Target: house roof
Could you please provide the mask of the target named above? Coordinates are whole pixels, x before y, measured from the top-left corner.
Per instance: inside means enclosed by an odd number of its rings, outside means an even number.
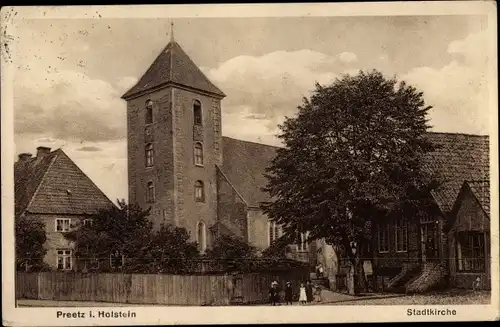
[[[472,193],[478,201],[481,206],[487,215],[490,216],[490,180],[482,180],[480,181],[467,181],[465,182],[469,187]]]
[[[171,83],[188,87],[198,90],[210,93],[219,97],[225,97],[225,94],[208,79],[198,67],[183,50],[177,42],[171,41],[162,51],[157,57],[148,69],[135,85],[121,97],[127,99],[133,96],[157,87]]]
[[[489,137],[475,135],[444,133],[428,133],[429,138],[438,148],[433,152],[428,154],[424,160],[424,165],[430,170],[439,174],[441,185],[432,195],[443,212],[447,213],[451,211],[462,185],[464,181],[473,180],[489,180]]]
[[[239,140],[227,137],[223,137],[222,143],[223,145],[223,164],[221,168],[235,189],[243,198],[249,206],[259,206],[259,203],[269,201],[269,195],[261,189],[267,184],[267,180],[264,175],[267,167],[276,154],[277,147],[262,144]]]
[[[423,164],[430,170],[439,174],[442,182],[439,189],[433,192],[433,196],[440,207],[445,213],[450,211],[464,181],[469,180],[483,180],[489,178],[489,136],[483,136],[432,132],[427,135],[433,143],[439,148],[426,156]],[[264,176],[267,167],[276,154],[277,147],[234,139],[223,136],[223,171],[235,188],[242,196],[249,206],[257,206],[262,202],[270,201],[269,195],[261,189],[267,184],[267,180]]]
[[[43,156],[15,162],[14,167],[15,211],[15,215],[18,216],[24,213],[81,215],[97,213],[99,209],[109,208],[113,204],[106,196],[76,165],[60,148]]]

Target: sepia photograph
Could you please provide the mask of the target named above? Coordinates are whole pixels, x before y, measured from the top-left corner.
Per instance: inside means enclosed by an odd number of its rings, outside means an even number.
[[[3,323],[10,326],[210,323],[410,321],[431,320],[498,320],[498,136],[496,8],[490,1],[456,2],[234,5],[2,7],[2,211]]]

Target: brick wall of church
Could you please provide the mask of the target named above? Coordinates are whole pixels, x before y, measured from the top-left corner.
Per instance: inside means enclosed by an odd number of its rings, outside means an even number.
[[[235,235],[247,241],[248,237],[247,232],[247,207],[245,203],[227,180],[219,171],[217,175],[218,195],[218,215],[219,221],[227,227]]]
[[[220,132],[220,101],[207,96],[176,88],[173,90],[174,100],[173,128],[174,132],[174,167],[175,193],[175,212],[178,225],[186,228],[191,234],[194,240],[196,239],[196,229],[198,222],[203,221],[207,229],[215,223],[217,215],[217,198],[216,165],[221,165]],[[201,101],[203,126],[195,129],[194,124],[193,104],[195,100]],[[203,146],[203,167],[194,165],[194,142],[201,142]],[[196,202],[194,185],[197,180],[203,181],[205,194],[205,202]],[[217,133],[213,132],[217,128]]]
[[[127,102],[128,156],[129,202],[138,204],[143,208],[151,207],[150,219],[154,222],[156,228],[163,222],[175,223],[173,198],[174,194],[173,171],[174,165],[171,102],[171,88],[166,88],[131,100]],[[152,143],[154,147],[154,166],[146,167],[145,151],[146,143]],[[145,104],[148,99],[153,101],[153,123],[145,125]],[[155,186],[155,203],[146,203],[146,189],[148,181],[153,181]]]
[[[268,232],[269,234],[268,217],[259,209],[249,208],[247,216],[248,226],[248,242],[253,246],[260,250],[264,250],[269,247],[269,239]]]

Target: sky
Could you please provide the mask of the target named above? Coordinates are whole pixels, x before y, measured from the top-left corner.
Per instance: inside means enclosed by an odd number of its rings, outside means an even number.
[[[285,117],[294,115],[303,98],[309,95],[315,83],[330,84],[341,74],[376,69],[388,76],[403,80],[423,91],[426,104],[434,106],[429,116],[433,131],[484,134],[489,134],[487,71],[488,67],[487,44],[488,21],[486,16],[387,16],[252,18],[175,18],[174,38],[199,67],[227,96],[222,103],[222,131],[225,136],[274,145],[279,144],[275,136],[279,131],[277,126]],[[126,102],[120,98],[141,76],[170,39],[170,19],[118,19],[97,18],[93,19],[17,19],[13,32],[12,60],[15,67],[14,88],[14,135],[16,155],[22,152],[35,153],[37,145],[62,148],[89,177],[112,199],[127,198],[126,138]]]

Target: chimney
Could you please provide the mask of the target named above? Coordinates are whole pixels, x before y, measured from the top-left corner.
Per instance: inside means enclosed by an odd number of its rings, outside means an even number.
[[[51,148],[47,147],[40,146],[38,147],[37,148],[37,158],[41,158],[50,153]]]
[[[32,154],[30,153],[22,153],[18,155],[18,160],[19,162],[23,162],[29,160],[32,156]]]

